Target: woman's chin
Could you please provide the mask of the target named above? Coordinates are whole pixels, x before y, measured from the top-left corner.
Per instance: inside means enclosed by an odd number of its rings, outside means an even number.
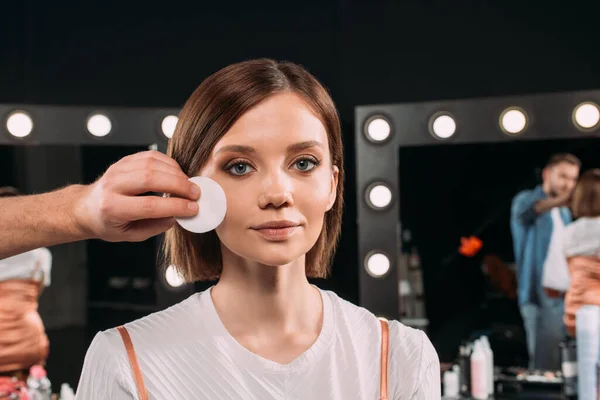
[[[289,255],[283,256],[278,257],[273,255],[269,255],[268,257],[255,257],[255,261],[263,265],[272,267],[285,266],[292,264],[297,261],[299,257],[290,257]]]
[[[246,259],[252,260],[257,263],[267,266],[277,267],[278,266],[286,266],[295,263],[307,253],[303,251],[286,246],[280,249],[274,249],[269,246],[265,246],[261,248],[253,249],[252,254],[247,254]]]
[[[224,243],[226,251],[233,253],[237,258],[259,264],[272,267],[282,266],[286,266],[297,263],[301,258],[304,266],[304,257],[314,244],[308,246],[304,243],[300,243],[296,241],[257,243],[253,241],[247,241],[241,246],[235,246],[229,247]]]

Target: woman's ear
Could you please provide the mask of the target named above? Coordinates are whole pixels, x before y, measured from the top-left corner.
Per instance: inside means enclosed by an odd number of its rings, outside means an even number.
[[[335,202],[337,195],[337,189],[339,173],[339,169],[338,167],[334,165],[332,169],[331,182],[331,186],[328,204],[327,205],[326,211],[329,211],[333,206]]]

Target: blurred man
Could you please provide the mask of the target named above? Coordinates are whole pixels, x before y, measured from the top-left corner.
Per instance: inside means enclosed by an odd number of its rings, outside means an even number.
[[[568,207],[569,201],[578,178],[581,164],[578,158],[570,154],[555,154],[549,161],[543,171],[543,183],[531,190],[525,190],[517,194],[512,202],[510,223],[511,227],[518,280],[518,301],[525,328],[530,363],[529,368],[556,370],[560,370],[559,342],[565,338],[566,332],[563,321],[564,311],[564,292],[547,288],[543,286],[544,270],[550,268],[556,268],[556,264],[565,263],[562,247],[558,242],[564,226],[571,222],[572,217]]]

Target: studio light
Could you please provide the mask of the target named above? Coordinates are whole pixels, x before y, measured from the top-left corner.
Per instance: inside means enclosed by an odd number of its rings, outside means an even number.
[[[527,126],[527,122],[528,122],[526,114],[524,111],[516,107],[510,107],[503,112],[500,117],[500,125],[502,129],[506,134],[513,135],[517,135],[523,132]]]
[[[172,138],[175,129],[178,122],[178,117],[174,115],[170,115],[168,116],[167,116],[162,120],[161,127],[162,132],[168,139]]]
[[[33,128],[33,120],[26,112],[22,111],[15,111],[9,115],[6,121],[6,127],[9,133],[15,137],[19,138],[23,138],[27,136],[32,132]]]
[[[385,255],[378,252],[374,252],[367,256],[365,264],[366,269],[368,273],[372,276],[377,278],[381,277],[387,273],[390,269],[390,262],[389,258]]]
[[[391,126],[389,122],[384,118],[380,116],[376,116],[368,119],[365,125],[365,134],[368,140],[375,143],[380,143],[386,141],[390,137],[391,131]]]
[[[87,128],[90,134],[97,137],[103,137],[107,135],[111,132],[112,126],[110,119],[106,116],[102,114],[96,114],[87,119]]]
[[[177,271],[176,267],[174,265],[170,265],[166,268],[165,273],[165,279],[168,285],[174,288],[176,288],[182,286],[185,282],[183,278],[181,276]]]
[[[586,130],[590,130],[596,127],[600,120],[600,112],[597,105],[593,103],[589,102],[579,104],[574,110],[573,115],[573,120],[575,124],[579,129]]]
[[[449,114],[445,113],[439,113],[434,115],[431,119],[430,128],[431,133],[436,137],[440,139],[447,139],[454,135],[456,131],[456,123],[454,119]]]
[[[381,210],[386,208],[390,205],[392,198],[392,192],[388,186],[382,183],[376,183],[371,185],[367,188],[366,195],[366,200],[370,207],[376,210]]]

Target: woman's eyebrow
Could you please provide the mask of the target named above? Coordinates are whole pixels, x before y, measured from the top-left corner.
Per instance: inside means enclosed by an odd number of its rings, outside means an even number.
[[[308,149],[314,147],[319,147],[324,148],[323,144],[321,142],[314,140],[310,140],[312,141],[305,141],[292,144],[287,147],[288,152],[289,151],[295,151]]]
[[[256,153],[256,151],[253,147],[242,145],[226,145],[217,150],[217,154],[225,152],[235,152],[239,153],[248,154]],[[319,147],[324,148],[323,144],[318,141],[312,140],[310,141],[306,141],[290,144],[287,148],[288,152],[308,149],[314,147]]]
[[[216,153],[230,152],[245,153],[245,154],[256,153],[255,149],[249,146],[237,145],[228,145],[220,148]]]

